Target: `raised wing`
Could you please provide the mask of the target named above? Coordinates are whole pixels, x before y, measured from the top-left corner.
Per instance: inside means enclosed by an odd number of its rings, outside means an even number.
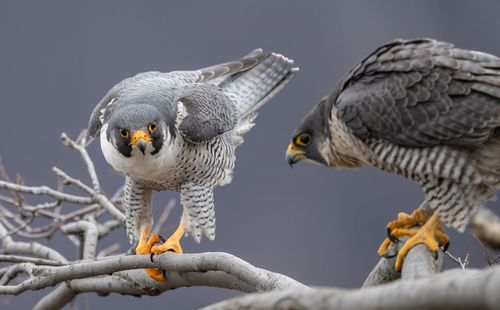
[[[195,82],[199,83],[211,81],[215,80],[222,77],[233,76],[231,77],[235,78],[235,74],[243,72],[250,69],[258,64],[268,57],[269,54],[265,53],[260,49],[256,49],[241,59],[212,66],[204,68],[199,70],[199,75]]]

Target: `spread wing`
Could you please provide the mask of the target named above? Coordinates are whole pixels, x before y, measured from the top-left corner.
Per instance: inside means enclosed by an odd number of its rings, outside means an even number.
[[[442,144],[460,146],[474,146],[485,142],[493,135],[498,134],[495,127],[500,126],[500,59],[488,54],[459,49],[450,44],[427,39],[408,41],[395,41],[384,45],[351,70],[341,83],[331,98],[337,109],[337,117],[345,123],[356,136],[363,138],[378,138],[409,147],[422,147]]]
[[[198,143],[210,140],[216,136],[232,129],[236,126],[237,120],[238,112],[232,100],[223,93],[217,86],[209,84],[193,84],[179,100],[182,105],[178,105],[178,108],[184,109],[185,115],[180,124],[179,129],[184,138],[193,143]]]

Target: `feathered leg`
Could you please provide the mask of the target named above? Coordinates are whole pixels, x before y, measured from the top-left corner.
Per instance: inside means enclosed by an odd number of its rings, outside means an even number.
[[[201,239],[202,233],[212,241],[215,237],[215,216],[213,194],[213,190],[211,186],[190,183],[181,185],[181,203],[183,206],[183,214],[179,226],[172,236],[164,243],[160,245],[153,246],[152,251],[155,255],[170,251],[178,253],[182,253],[182,249],[180,244],[180,240],[186,232],[190,233],[198,243]]]
[[[160,240],[159,236],[155,234],[150,235],[151,233],[153,223],[151,206],[152,198],[152,190],[145,187],[139,184],[132,178],[128,176],[126,178],[124,192],[124,202],[126,217],[126,227],[128,236],[132,246],[133,252],[138,255],[151,253],[151,249],[154,244],[161,241]],[[158,269],[145,269],[146,272],[152,279],[159,280],[163,278],[162,271]]]

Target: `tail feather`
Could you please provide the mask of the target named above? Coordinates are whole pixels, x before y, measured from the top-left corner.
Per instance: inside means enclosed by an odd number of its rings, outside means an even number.
[[[270,93],[277,94],[271,91],[284,82],[288,82],[289,79],[284,79],[291,73],[292,76],[298,70],[293,67],[293,61],[279,54],[271,53],[259,64],[249,70],[245,71],[233,76],[230,80],[226,80],[222,83],[218,85],[229,97],[235,101],[242,117],[248,112],[255,110],[271,98]]]
[[[218,86],[235,102],[240,113],[238,124],[236,128],[236,145],[240,145],[243,141],[243,135],[253,127],[258,109],[268,101],[282,89],[295,75],[299,69],[293,66],[293,60],[289,59],[282,55],[274,53],[270,53],[262,62],[248,70],[240,72],[221,82]],[[257,50],[249,54],[260,52]]]

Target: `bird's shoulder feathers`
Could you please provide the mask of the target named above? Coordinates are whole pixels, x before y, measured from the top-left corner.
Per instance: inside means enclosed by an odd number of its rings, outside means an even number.
[[[500,59],[492,55],[478,52],[459,49],[448,43],[425,39],[407,41],[399,40],[384,45],[371,54],[351,70],[330,96],[328,104],[336,106],[337,116],[357,137],[383,139],[403,146],[422,147],[438,145],[447,145],[470,147],[483,143],[496,134],[496,127],[500,125]]]

